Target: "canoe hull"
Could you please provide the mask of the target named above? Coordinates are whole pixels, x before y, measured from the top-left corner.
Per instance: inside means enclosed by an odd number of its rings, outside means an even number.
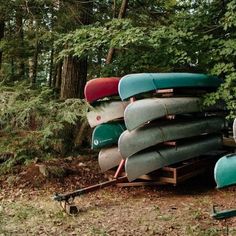
[[[129,104],[125,110],[124,117],[126,128],[130,131],[141,126],[150,121],[169,115],[175,115],[179,114],[197,112],[201,111],[200,104],[200,98],[184,97],[179,98],[155,98],[145,99],[139,100]]]
[[[119,138],[122,132],[126,130],[124,123],[120,122],[116,122],[112,123],[108,123],[99,125],[93,130],[92,137],[92,149],[98,149],[100,148],[112,146],[112,145],[117,144]]]
[[[99,78],[93,79],[87,82],[84,89],[84,95],[87,101],[90,103],[94,102],[105,97],[109,97],[111,96],[118,95],[118,86],[120,79],[119,77],[111,77],[107,78]]]
[[[117,102],[112,102],[108,103],[108,102],[98,105],[100,106],[95,107],[95,109],[87,113],[87,119],[89,124],[92,128],[98,125],[109,122],[114,120],[119,119],[124,117],[124,111],[128,104],[128,102],[115,101]]]
[[[140,152],[126,159],[125,168],[129,181],[135,180],[142,175],[147,174],[153,171],[164,167],[173,164],[196,157],[213,150],[220,148],[222,144],[222,140],[220,136],[212,135],[206,135],[199,138],[200,140],[195,141],[191,141],[187,143],[181,144],[176,147],[168,147],[156,149],[152,149],[147,151]]]
[[[224,126],[224,119],[215,117],[210,117],[206,118],[184,121],[169,121],[162,124],[161,123],[149,124],[145,126],[138,129],[133,130],[129,132],[128,130],[124,131],[121,135],[118,142],[118,147],[121,154],[124,159],[140,151],[163,142],[167,141],[196,136],[206,133],[213,133],[220,132]]]
[[[218,160],[215,166],[214,171],[214,177],[217,184],[217,188],[221,188],[236,184],[236,153],[232,154],[230,154],[223,157]]]
[[[104,172],[115,167],[119,165],[122,158],[119,152],[117,147],[112,147],[110,148],[105,148],[100,150],[98,158],[99,165],[101,169],[102,172]]]
[[[141,73],[139,74],[130,74],[125,76],[121,78],[119,85],[119,94],[122,100],[124,100],[137,95],[143,93],[160,89],[175,88],[217,88],[223,81],[217,77],[215,77],[203,74],[185,73]]]

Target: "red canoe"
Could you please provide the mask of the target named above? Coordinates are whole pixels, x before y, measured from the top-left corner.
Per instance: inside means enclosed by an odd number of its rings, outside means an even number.
[[[84,89],[84,93],[86,100],[90,103],[102,98],[111,96],[116,95],[118,95],[118,86],[120,78],[118,77],[110,77],[108,78],[99,78],[93,79],[87,82]]]

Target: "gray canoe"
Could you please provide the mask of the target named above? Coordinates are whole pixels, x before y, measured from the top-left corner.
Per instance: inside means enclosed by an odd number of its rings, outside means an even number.
[[[221,147],[222,143],[222,138],[217,135],[204,135],[197,140],[193,140],[186,143],[180,144],[176,147],[163,147],[159,149],[155,148],[138,153],[126,159],[125,168],[127,176],[129,181],[132,181],[145,174],[147,174],[153,171],[170,165],[176,163],[196,157],[210,151],[216,150]]]
[[[100,150],[98,158],[99,165],[101,169],[102,172],[104,172],[115,167],[119,165],[122,158],[119,152],[117,147],[112,147],[110,148],[105,148]]]
[[[205,117],[205,118],[183,121],[169,121],[164,123],[156,122],[153,124],[149,124],[141,128],[130,131],[124,131],[121,135],[118,142],[118,147],[121,154],[124,159],[144,149],[166,141],[175,140],[183,138],[191,137],[200,135],[206,133],[211,133],[220,132],[224,125],[224,119],[217,117]]]
[[[130,131],[141,126],[150,121],[163,117],[167,115],[173,115],[187,113],[198,112],[201,110],[200,105],[200,99],[192,97],[180,97],[176,98],[156,98],[144,99],[136,101],[128,105],[125,110],[124,117],[126,127]]]
[[[129,103],[130,102],[113,101],[111,102],[106,102],[100,103],[100,105],[95,107],[95,109],[87,113],[87,119],[89,124],[92,128],[98,125],[119,119],[119,118],[123,118],[125,109]]]

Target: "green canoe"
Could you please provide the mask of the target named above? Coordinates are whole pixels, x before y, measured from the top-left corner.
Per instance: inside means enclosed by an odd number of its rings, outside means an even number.
[[[92,139],[92,149],[98,149],[100,148],[112,146],[113,144],[117,144],[119,137],[122,132],[126,130],[126,128],[123,122],[116,122],[112,123],[108,123],[99,125],[93,130]]]
[[[216,135],[205,135],[193,140],[177,145],[177,147],[167,147],[157,148],[157,147],[147,150],[138,153],[126,159],[125,168],[127,176],[129,181],[132,181],[143,175],[164,167],[196,157],[206,153],[210,151],[216,150],[221,147],[222,143],[221,137]]]
[[[200,119],[190,119],[179,121],[174,120],[165,122],[157,122],[153,124],[149,124],[145,126],[138,129],[133,130],[129,132],[128,130],[124,131],[121,135],[118,142],[118,147],[121,154],[124,159],[140,151],[163,142],[167,141],[196,136],[206,133],[213,133],[220,132],[224,126],[224,119],[215,117],[205,117]]]
[[[177,98],[155,98],[145,99],[139,100],[129,104],[125,109],[124,118],[126,127],[130,131],[143,125],[148,122],[168,115],[172,115],[188,113],[197,112],[201,111],[200,100],[199,98],[187,97],[179,97]]]
[[[214,170],[214,177],[217,184],[217,188],[221,188],[236,184],[236,153],[232,154],[229,154],[219,159],[216,164]]]
[[[203,74],[185,73],[140,73],[138,74],[130,74],[123,77],[122,78],[119,83],[119,94],[122,100],[124,100],[139,94],[160,89],[173,88],[207,88],[214,89],[218,87],[223,81],[217,77]]]

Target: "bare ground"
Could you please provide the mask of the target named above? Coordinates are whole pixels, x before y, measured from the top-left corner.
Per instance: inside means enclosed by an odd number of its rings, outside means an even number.
[[[212,219],[211,214],[213,205],[217,205],[221,209],[225,209],[236,208],[236,203],[235,194],[236,188],[232,187],[224,190],[216,190],[214,181],[207,175],[195,178],[176,187],[172,186],[140,187],[124,188],[110,187],[76,198],[75,204],[80,208],[79,214],[75,216],[67,215],[60,206],[59,203],[52,201],[52,195],[56,192],[63,192],[97,183],[105,180],[105,178],[99,171],[96,158],[92,157],[80,157],[78,158],[69,158],[65,160],[58,160],[46,163],[46,166],[51,166],[60,165],[66,170],[63,177],[49,176],[45,177],[40,173],[38,164],[32,164],[27,167],[18,169],[16,173],[2,177],[0,181],[0,236],[7,235],[92,235],[121,235],[119,236],[137,235],[236,235],[236,218],[232,218],[220,221]]]

